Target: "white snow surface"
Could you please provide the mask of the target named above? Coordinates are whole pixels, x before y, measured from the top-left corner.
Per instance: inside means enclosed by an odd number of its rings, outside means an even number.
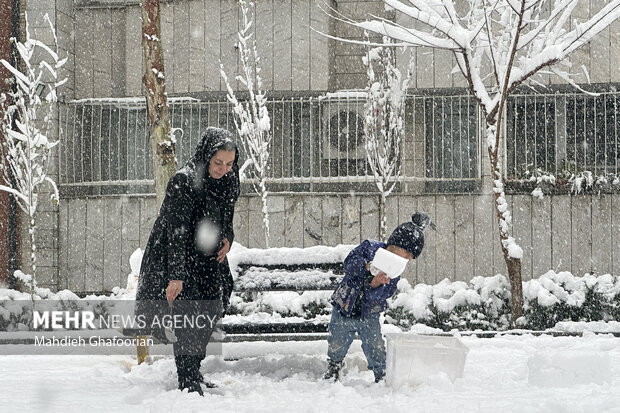
[[[397,390],[373,382],[358,341],[354,343],[345,361],[347,365],[342,381],[336,383],[321,381],[326,365],[326,342],[229,343],[223,345],[223,356],[210,356],[203,362],[201,371],[209,379],[219,384],[221,388],[210,390],[202,397],[177,390],[175,365],[172,357],[159,357],[151,364],[136,365],[135,357],[125,356],[0,356],[0,386],[2,390],[2,410],[24,412],[71,412],[75,411],[104,412],[291,412],[407,412],[416,411],[428,413],[470,412],[481,413],[527,413],[618,412],[620,404],[620,337],[587,333],[584,337],[516,336],[501,336],[493,338],[461,337],[461,341],[469,348],[463,377],[453,383],[444,375],[433,375],[417,387],[403,386]]]
[[[251,263],[257,265],[288,264],[338,263],[343,261],[355,245],[339,245],[335,247],[322,246],[318,246],[306,248],[273,248],[267,249],[247,248],[238,243],[234,242],[228,255],[227,256],[231,270],[236,271],[238,264]]]
[[[304,289],[311,289],[321,287],[326,287],[331,285],[331,278],[334,277],[338,279],[343,276],[337,276],[331,271],[325,272],[317,270],[303,270],[291,272],[283,270],[268,270],[258,267],[252,267],[246,271],[241,279],[236,282],[236,286],[248,289],[253,288],[261,288],[266,289],[273,285],[284,287]]]

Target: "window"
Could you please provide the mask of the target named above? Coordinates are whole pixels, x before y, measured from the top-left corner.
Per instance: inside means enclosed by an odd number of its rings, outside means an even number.
[[[595,97],[586,95],[572,95],[567,97],[565,105],[566,123],[566,169],[572,172],[590,171],[596,175],[611,173],[617,173],[620,156],[618,149],[620,118],[618,114],[618,108],[620,97],[616,94],[606,93]]]
[[[556,157],[556,131],[555,98],[551,96],[542,96],[538,95],[524,96],[512,96],[507,102],[506,123],[506,143],[507,161],[506,170],[508,178],[521,178],[525,176],[525,172],[540,169],[544,171],[555,171]]]
[[[618,113],[619,93],[602,93],[597,96],[592,96],[580,93],[570,94],[538,95],[522,95],[510,97],[507,107],[506,122],[507,178],[520,179],[526,177],[525,172],[539,170],[556,175],[566,172],[573,173],[589,171],[597,176],[618,172],[620,157],[618,146],[620,123]]]
[[[441,178],[470,179],[479,177],[477,128],[478,128],[477,108],[475,100],[468,96],[424,97],[425,152],[426,172],[426,178]]]

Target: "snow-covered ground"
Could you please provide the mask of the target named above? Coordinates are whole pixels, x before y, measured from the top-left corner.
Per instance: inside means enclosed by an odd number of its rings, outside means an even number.
[[[326,342],[234,343],[224,344],[224,356],[209,356],[202,365],[202,373],[222,386],[202,396],[176,391],[176,374],[173,359],[163,356],[149,365],[136,366],[135,359],[128,356],[0,356],[0,411],[31,412],[203,412],[359,412],[423,412],[427,413],[470,412],[539,412],[543,413],[588,412],[620,412],[620,339],[609,335],[596,335],[586,331],[583,337],[507,336],[492,338],[462,337],[462,341],[469,349],[463,378],[451,383],[446,376],[436,375],[417,387],[404,387],[394,390],[383,383],[374,385],[357,341],[346,359],[348,365],[345,378],[337,384],[320,380],[325,368]]]

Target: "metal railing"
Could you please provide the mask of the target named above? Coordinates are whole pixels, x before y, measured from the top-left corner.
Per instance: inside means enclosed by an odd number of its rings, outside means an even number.
[[[372,182],[373,178],[366,157],[364,129],[364,100],[357,94],[341,94],[323,96],[270,99],[268,105],[273,134],[269,170],[269,183],[339,183]],[[61,134],[60,159],[60,183],[66,185],[116,185],[149,183],[152,179],[146,110],[142,99],[75,100],[61,105],[59,120]],[[453,96],[411,96],[407,98],[405,133],[401,155],[403,180],[469,180],[480,178],[479,114],[474,99],[466,95]],[[171,99],[170,112],[172,127],[178,130],[176,150],[177,161],[180,166],[191,156],[202,132],[209,126],[218,126],[234,131],[232,107],[224,97],[207,101],[199,101],[195,99]]]

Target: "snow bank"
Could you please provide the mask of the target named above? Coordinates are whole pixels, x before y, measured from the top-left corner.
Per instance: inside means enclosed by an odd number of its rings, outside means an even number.
[[[620,322],[616,321],[601,321],[579,322],[567,322],[563,321],[557,323],[553,328],[553,330],[569,333],[582,333],[586,332],[601,333],[620,333]]]
[[[535,386],[556,387],[566,387],[576,385],[611,383],[610,354],[593,350],[572,350],[545,350],[538,352],[530,357],[527,364],[529,370],[528,377],[528,383]]]
[[[346,367],[341,381],[336,383],[320,380],[327,366],[326,359],[327,346],[325,341],[300,342],[259,342],[227,343],[222,346],[223,356],[208,356],[202,364],[201,371],[208,379],[220,385],[219,389],[210,390],[202,397],[177,390],[176,366],[172,358],[153,357],[153,363],[136,365],[135,357],[125,356],[3,356],[0,365],[0,387],[4,389],[2,405],[8,410],[27,413],[46,411],[63,412],[76,410],[76,406],[86,407],[89,413],[200,412],[356,412],[363,411],[401,413],[416,411],[428,413],[471,412],[482,413],[550,413],[617,412],[620,399],[620,352],[619,339],[607,336],[554,338],[527,336],[508,336],[485,339],[464,336],[461,341],[469,348],[463,376],[454,383],[436,378],[414,388],[406,386],[396,390],[381,383],[375,385],[373,374],[369,371],[358,340],[354,342],[345,360]],[[571,356],[590,351],[609,354],[611,369],[611,382],[595,378],[587,384],[552,387],[530,383],[528,362],[531,356],[545,354],[545,350]],[[576,364],[569,357],[565,363]],[[550,361],[555,356],[547,353]]]
[[[283,291],[281,292],[271,292],[257,293],[250,299],[245,298],[235,293],[231,298],[230,307],[227,313],[233,315],[238,315],[246,317],[251,317],[259,312],[265,312],[282,317],[301,317],[307,319],[315,318],[318,314],[330,314],[331,306],[328,301],[332,293],[331,291],[306,291],[299,293],[292,291]]]
[[[353,245],[339,245],[335,247],[319,246],[304,248],[275,248],[265,249],[247,248],[238,243],[234,242],[228,255],[228,258],[231,270],[236,271],[240,264],[270,265],[277,264],[287,264],[285,265],[300,264],[333,263],[343,262],[346,257],[355,246]]]
[[[341,278],[342,274],[337,276],[332,271],[308,270],[294,271],[294,272],[283,270],[268,270],[258,267],[251,267],[244,273],[243,277],[237,279],[235,283],[237,288],[250,289],[258,288],[265,289],[275,286],[286,288],[291,288],[310,289],[330,286],[333,278]]]

